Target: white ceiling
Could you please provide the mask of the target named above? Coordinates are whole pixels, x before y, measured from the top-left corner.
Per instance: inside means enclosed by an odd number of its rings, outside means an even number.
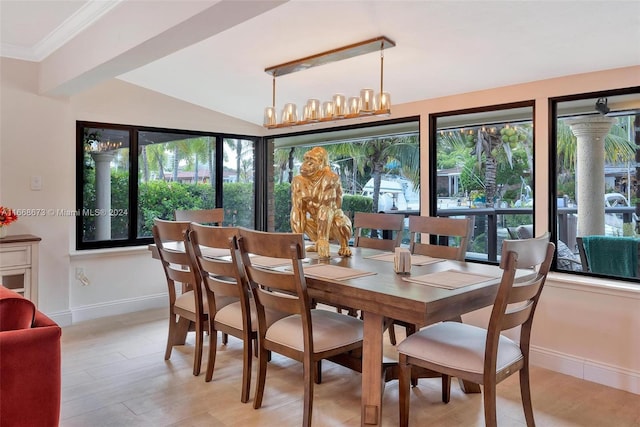
[[[263,107],[271,103],[271,77],[264,72],[265,68],[382,35],[396,41],[396,47],[385,50],[384,86],[396,104],[579,73],[636,65],[640,65],[640,1],[396,1],[287,1],[211,0],[29,1],[0,0],[0,39],[2,56],[41,62],[41,92],[72,95],[112,77],[216,111],[261,125]],[[329,99],[334,92],[356,95],[362,87],[379,87],[379,53],[372,53],[277,78],[277,105],[281,108],[286,101],[302,105],[309,98]]]

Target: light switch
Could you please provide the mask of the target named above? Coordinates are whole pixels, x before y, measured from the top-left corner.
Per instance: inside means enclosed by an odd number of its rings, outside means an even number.
[[[31,190],[36,191],[40,191],[42,188],[42,177],[40,176],[31,176],[31,181],[30,186]]]

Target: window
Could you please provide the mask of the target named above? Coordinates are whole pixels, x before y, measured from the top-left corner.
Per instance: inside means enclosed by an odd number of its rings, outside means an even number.
[[[624,277],[638,280],[637,267],[624,268],[621,260],[611,250],[602,255],[592,245],[590,250],[585,251],[584,240],[605,240],[595,236],[623,237],[628,239],[613,242],[614,250],[630,238],[639,237],[638,205],[639,197],[638,180],[640,169],[638,145],[640,136],[637,130],[640,125],[640,88],[635,88],[551,99],[551,108],[554,115],[553,131],[554,151],[551,157],[556,161],[552,173],[551,181],[555,187],[554,219],[558,254],[556,262],[556,270],[607,277]],[[615,259],[618,266],[602,266],[604,259]]]
[[[77,249],[87,249],[145,244],[151,242],[151,229],[154,218],[173,219],[175,209],[205,209],[217,207],[225,207],[225,225],[239,225],[251,227],[255,224],[254,155],[255,138],[241,137],[189,131],[160,129],[98,123],[77,122],[78,149],[76,243]]]
[[[274,138],[273,178],[274,186],[273,192],[275,200],[269,228],[276,231],[290,231],[290,221],[291,199],[290,184],[294,176],[299,173],[299,167],[305,153],[315,146],[322,146],[327,150],[331,169],[340,177],[343,191],[343,201],[342,208],[353,220],[353,214],[358,211],[395,213],[406,216],[420,213],[419,182],[419,122],[413,119],[396,122],[391,122],[380,125],[351,127]]]
[[[533,102],[527,102],[431,115],[430,119],[431,137],[431,173],[430,178],[432,216],[471,217],[475,228],[466,255],[467,259],[486,261],[496,263],[501,249],[502,240],[533,232],[533,210],[534,206],[533,191]]]

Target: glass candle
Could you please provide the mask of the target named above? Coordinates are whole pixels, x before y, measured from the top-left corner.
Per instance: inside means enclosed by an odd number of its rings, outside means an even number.
[[[362,89],[360,92],[360,102],[361,100],[360,111],[367,113],[371,113],[375,110],[374,99],[374,93],[373,89]]]
[[[333,113],[335,117],[342,117],[346,114],[347,110],[346,99],[345,95],[341,94],[335,94],[333,97],[333,101],[334,109]]]

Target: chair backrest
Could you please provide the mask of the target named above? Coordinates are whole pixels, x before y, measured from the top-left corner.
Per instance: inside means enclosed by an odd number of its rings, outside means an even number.
[[[206,300],[209,305],[209,313],[215,313],[229,302],[230,297],[235,300],[239,299],[242,308],[244,325],[245,330],[250,330],[249,288],[245,287],[242,278],[244,268],[237,269],[236,265],[230,258],[231,239],[238,234],[238,229],[234,227],[227,227],[209,226],[192,223],[189,231],[186,247],[194,265],[198,268],[207,296]],[[219,249],[228,250],[229,257],[211,256],[210,251]]]
[[[159,259],[161,260],[167,281],[170,301],[172,306],[176,299],[175,283],[182,283],[184,290],[193,290],[196,298],[196,313],[203,313],[203,303],[199,272],[193,266],[189,255],[184,246],[186,235],[190,229],[191,223],[186,221],[170,221],[158,219],[154,219],[154,224],[152,228],[152,232]]]
[[[275,233],[256,231],[240,228],[238,237],[232,238],[232,256],[235,262],[240,266],[240,257],[245,269],[248,285],[253,293],[258,319],[258,329],[260,337],[264,339],[267,327],[265,310],[273,310],[289,314],[297,314],[301,315],[305,348],[312,352],[313,348],[311,336],[311,306],[307,290],[302,264],[305,254],[303,235],[295,233]],[[279,270],[263,268],[252,264],[250,254],[290,260],[292,264],[291,269]]]
[[[487,345],[485,351],[485,375],[495,375],[498,344],[501,332],[521,325],[519,345],[525,358],[529,353],[531,328],[536,307],[552,262],[555,250],[555,245],[549,241],[551,234],[547,232],[542,236],[530,239],[510,240],[503,240],[502,255],[500,267],[503,272],[496,298],[491,314],[487,334]],[[515,281],[515,274],[517,269],[531,269],[532,274]]]
[[[402,234],[404,226],[404,216],[400,215],[379,213],[372,213],[356,212],[354,218],[355,239],[354,244],[355,247],[362,247],[392,251],[401,244]],[[395,234],[392,239],[388,239],[364,236],[363,233],[366,230],[379,230]]]
[[[424,255],[434,257],[464,261],[469,240],[471,233],[472,221],[468,218],[459,219],[455,218],[442,217],[410,216],[409,219],[410,243],[410,253]],[[458,246],[448,246],[450,237],[458,238],[459,242]],[[437,243],[433,244],[429,242],[433,238]],[[420,242],[417,241],[419,234],[421,238]]]
[[[174,215],[176,221],[186,221],[204,224],[209,224],[222,225],[224,218],[224,208],[215,208],[213,209],[187,210],[175,210]]]

